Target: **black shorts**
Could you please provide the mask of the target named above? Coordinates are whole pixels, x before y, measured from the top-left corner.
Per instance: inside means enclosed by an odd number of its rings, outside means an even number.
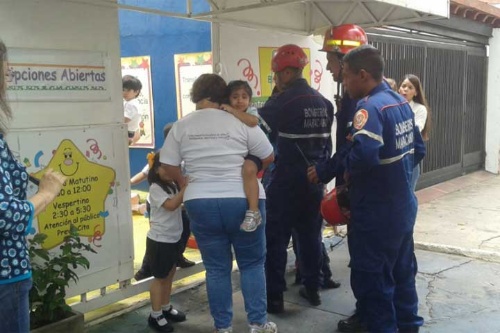
[[[135,134],[135,131],[128,131],[128,138],[134,138]]]
[[[174,243],[168,243],[158,242],[151,239],[147,236],[146,248],[146,252],[145,256],[147,257],[152,275],[156,278],[162,279],[167,277],[172,268],[176,266],[177,261],[179,257],[180,246],[180,242]]]

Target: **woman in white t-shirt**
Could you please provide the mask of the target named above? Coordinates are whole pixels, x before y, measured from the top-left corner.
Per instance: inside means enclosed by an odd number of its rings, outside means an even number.
[[[423,140],[425,141],[429,140],[429,135],[431,127],[431,111],[428,105],[420,79],[415,75],[411,74],[407,74],[404,78],[399,88],[399,92],[409,103],[415,115],[415,124],[420,130]],[[414,168],[411,183],[414,191],[420,174],[420,164]]]
[[[232,288],[231,281],[232,259],[231,246],[233,247],[241,276],[241,284],[250,333],[269,333],[278,332],[275,324],[267,321],[266,288],[264,266],[266,249],[265,232],[265,192],[260,184],[259,210],[262,217],[262,224],[253,232],[245,232],[239,229],[245,215],[248,205],[243,187],[242,168],[246,155],[251,154],[262,160],[264,167],[274,160],[273,148],[265,135],[260,128],[247,126],[229,113],[219,109],[221,104],[226,98],[226,82],[217,74],[203,74],[194,82],[190,98],[196,105],[196,110],[174,124],[161,150],[160,161],[173,179],[179,182],[183,180],[181,169],[181,161],[183,161],[189,182],[184,195],[184,201],[191,223],[191,228],[199,247],[206,270],[207,291],[211,313],[214,320],[216,332],[232,332]]]

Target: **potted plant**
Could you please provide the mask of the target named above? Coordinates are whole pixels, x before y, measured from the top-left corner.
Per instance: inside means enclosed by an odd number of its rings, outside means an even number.
[[[32,277],[33,285],[29,295],[31,332],[79,332],[78,327],[83,333],[83,314],[74,312],[65,302],[66,289],[72,279],[76,284],[79,276],[74,272],[79,266],[88,269],[90,264],[87,258],[82,253],[86,251],[96,253],[90,245],[82,243],[75,226],[71,225],[69,234],[65,238],[57,253],[51,253],[41,247],[48,235],[39,233],[29,240],[29,253],[32,266]]]

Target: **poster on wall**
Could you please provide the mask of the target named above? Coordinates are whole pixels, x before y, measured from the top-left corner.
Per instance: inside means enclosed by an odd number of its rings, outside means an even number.
[[[105,219],[109,214],[105,204],[115,179],[115,173],[113,169],[98,163],[89,161],[85,155],[75,144],[72,140],[64,139],[52,153],[52,157],[46,166],[32,174],[35,178],[40,179],[48,168],[56,170],[68,178],[55,201],[39,214],[37,220],[37,230],[44,233],[48,236],[42,247],[51,249],[61,244],[69,233],[69,226],[74,225],[78,231],[79,235],[93,239],[100,237],[105,234]],[[89,139],[93,141],[90,145],[97,145],[96,139]]]
[[[142,90],[138,97],[138,100],[140,108],[141,120],[139,125],[140,139],[134,144],[128,147],[135,148],[154,148],[154,113],[152,93],[151,74],[151,62],[149,56],[138,56],[136,57],[125,57],[121,59],[122,77],[125,75],[130,75],[135,77],[141,81],[142,85]]]
[[[256,107],[262,106],[269,97],[274,87],[273,76],[271,69],[271,59],[279,47],[286,44],[295,44],[301,47],[309,58],[309,64],[303,69],[303,76],[313,88],[321,93],[332,102],[336,86],[330,74],[326,69],[326,53],[318,51],[322,46],[312,37],[280,32],[259,30],[225,24],[220,24],[220,49],[224,50],[220,55],[220,62],[221,74],[227,81],[234,80],[243,80],[248,82],[254,92],[252,100]]]
[[[129,199],[127,188],[129,176],[122,163],[128,150],[124,149],[117,149],[116,143],[122,142],[123,130],[119,124],[108,127],[86,128],[79,130],[71,128],[43,131],[21,131],[9,133],[9,145],[17,159],[26,166],[28,174],[37,179],[41,179],[44,173],[50,168],[64,174],[66,179],[58,196],[33,221],[31,234],[42,233],[48,235],[42,247],[51,251],[59,251],[59,247],[64,241],[64,237],[69,234],[71,225],[76,228],[82,242],[91,246],[97,252],[86,254],[91,266],[88,270],[79,270],[79,277],[89,276],[91,281],[98,274],[100,284],[105,285],[115,283],[120,274],[126,274],[126,268],[132,273],[133,257],[132,224],[125,222],[131,220],[130,212],[125,206]],[[85,278],[80,280],[74,292],[77,293],[88,288]],[[28,190],[28,197],[37,192],[37,186],[29,181]],[[129,261],[129,268],[124,266]]]
[[[176,81],[177,103],[177,111],[179,119],[185,116],[195,110],[195,104],[191,102],[190,95],[191,89],[194,82],[199,76],[205,73],[213,73],[212,64],[212,52],[200,52],[202,53],[174,54],[175,75]]]
[[[7,75],[7,95],[9,100],[14,101],[110,101],[106,68],[107,59],[103,52],[87,51],[54,50],[19,48],[10,48]]]
[[[50,151],[27,142],[24,136],[19,139],[20,150],[17,157],[27,167],[27,171],[36,179],[41,179],[48,168],[55,170],[67,177],[63,187],[53,203],[37,216],[37,221],[34,225],[36,231],[48,235],[43,247],[47,249],[51,249],[61,244],[69,233],[71,224],[76,227],[80,235],[92,241],[97,237],[102,238],[106,231],[105,225],[105,219],[109,214],[106,204],[109,194],[113,192],[116,177],[114,169],[106,165],[107,155],[100,146],[102,142],[92,137],[86,139],[83,146],[71,139],[62,139]],[[28,188],[28,196],[36,193],[37,189],[31,182]],[[49,135],[40,135],[37,142],[46,141]],[[110,154],[112,149],[106,149]]]
[[[248,79],[252,79],[255,83],[253,89],[255,89],[256,93],[252,100],[254,104],[258,107],[262,106],[271,95],[275,85],[273,78],[274,74],[271,69],[271,61],[275,54],[278,47],[258,47],[259,73],[260,84],[258,84],[257,75],[250,75],[246,74],[250,71],[251,63],[248,59],[244,58],[237,61],[242,71],[242,75]],[[309,62],[303,70],[303,76],[310,85],[311,83],[311,65]],[[311,58],[311,53],[309,48],[302,48],[309,59]],[[246,63],[248,67],[244,67],[240,66],[242,63]]]

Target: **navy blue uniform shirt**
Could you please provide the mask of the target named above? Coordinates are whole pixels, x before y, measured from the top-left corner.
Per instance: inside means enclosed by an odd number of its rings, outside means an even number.
[[[272,103],[267,104],[259,110],[259,114],[271,129],[269,136],[271,142],[275,148],[275,168],[270,181],[277,181],[290,182],[290,174],[298,174],[301,180],[306,180],[306,173],[308,165],[327,160],[331,154],[332,147],[330,134],[333,120],[333,104],[310,86],[305,79],[298,79],[287,89],[276,96]]]

